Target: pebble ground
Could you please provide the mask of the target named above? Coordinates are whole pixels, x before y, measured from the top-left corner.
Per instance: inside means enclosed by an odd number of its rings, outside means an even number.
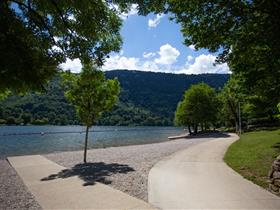
[[[174,140],[166,142],[150,144],[107,148],[103,149],[96,149],[88,150],[88,164],[86,165],[82,164],[83,156],[83,151],[59,152],[60,153],[44,154],[45,157],[69,169],[66,176],[61,175],[65,178],[72,176],[77,175],[85,181],[85,184],[90,184],[96,182],[104,183],[114,188],[129,194],[140,199],[147,201],[147,190],[148,174],[153,165],[165,157],[170,155],[173,153],[193,145],[210,139],[208,138],[196,138],[194,139],[186,139]],[[22,181],[15,171],[6,160],[0,158],[0,210],[13,209],[42,209]]]

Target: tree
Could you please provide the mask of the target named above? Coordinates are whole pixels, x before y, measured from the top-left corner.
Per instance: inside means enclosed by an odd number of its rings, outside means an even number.
[[[226,124],[226,126],[235,127],[237,132],[239,130],[238,123],[239,119],[238,108],[240,103],[241,121],[244,125],[241,127],[245,130],[247,125],[254,126],[268,126],[277,124],[277,119],[276,121],[277,114],[272,115],[272,113],[276,113],[276,107],[273,107],[270,100],[267,99],[267,97],[253,94],[248,90],[244,89],[244,80],[242,76],[238,76],[238,74],[233,74],[230,79],[225,85],[219,94],[219,97],[222,103],[221,115],[220,120]]]
[[[280,103],[278,103],[277,107],[278,111],[277,118],[280,119]]]
[[[235,126],[237,132],[238,130],[238,119],[239,121],[238,114],[238,103],[242,102],[242,104],[244,103],[247,98],[242,88],[241,81],[241,80],[236,77],[232,76],[228,82],[225,85],[219,95],[219,97],[222,102],[222,107],[221,111],[222,115],[222,119],[221,120],[225,122],[229,122],[230,125]]]
[[[118,99],[118,97],[120,90],[119,83],[116,79],[106,80],[103,72],[98,70],[91,64],[85,64],[80,75],[74,75],[69,72],[65,73],[64,78],[65,79],[64,84],[67,90],[65,94],[67,99],[75,106],[77,113],[80,118],[81,122],[86,126],[85,145],[84,150],[84,161],[86,164],[87,158],[87,154],[88,136],[89,128],[96,122],[103,112],[111,109]]]
[[[195,0],[182,1],[170,0],[117,0],[124,6],[128,3],[138,3],[139,14],[146,15],[151,12],[160,13],[170,13],[172,19],[181,25],[181,31],[186,45],[194,45],[196,49],[203,48],[207,48],[211,52],[219,52],[217,62],[221,63],[227,62],[231,70],[234,74],[238,74],[244,78],[243,88],[249,90],[252,94],[262,97],[267,102],[266,105],[270,110],[270,116],[274,115],[276,111],[275,107],[280,99],[280,35],[280,26],[279,22],[280,16],[280,1],[270,0],[265,1],[259,0],[246,1],[238,0],[203,0],[199,1]]]
[[[27,90],[40,90],[44,89],[44,85],[57,71],[59,63],[65,62],[66,58],[72,59],[79,58],[85,62],[93,60],[96,65],[102,65],[107,55],[112,51],[118,51],[122,42],[119,31],[122,23],[117,11],[111,6],[112,2],[100,0],[93,1],[85,0],[78,1],[56,0],[43,1],[39,0],[2,0],[0,3],[0,61],[1,65],[0,70],[0,94],[9,90],[14,90],[18,92],[23,92]]]
[[[188,127],[188,131],[190,135],[192,134],[191,125],[192,124],[190,116],[186,110],[187,109],[186,100],[185,100],[178,102],[177,108],[175,113],[174,124],[177,126],[186,126]]]
[[[177,125],[187,125],[191,134],[190,126],[194,127],[194,134],[196,134],[198,130],[198,124],[202,128],[200,129],[205,130],[211,123],[214,127],[217,120],[218,108],[219,103],[214,89],[204,83],[199,83],[201,84],[192,85],[184,94],[183,100],[178,104],[177,109],[175,115],[175,121]]]

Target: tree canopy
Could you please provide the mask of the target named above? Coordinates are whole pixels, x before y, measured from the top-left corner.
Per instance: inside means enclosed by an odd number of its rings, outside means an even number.
[[[34,0],[4,0],[0,2],[0,61],[1,65],[0,72],[0,92],[4,92],[10,89],[20,92],[31,89],[42,90],[44,85],[57,71],[58,65],[67,59],[80,58],[84,63],[93,60],[96,65],[100,65],[104,62],[104,58],[112,51],[118,51],[122,42],[119,31],[121,26],[121,21],[115,8],[111,6],[112,2],[100,0],[94,1],[83,0],[79,1],[55,0],[46,1]]]
[[[86,162],[87,145],[89,128],[96,122],[103,112],[111,109],[117,101],[120,90],[119,83],[117,79],[106,80],[103,72],[94,68],[92,64],[85,64],[80,75],[74,75],[69,72],[65,73],[64,78],[64,85],[67,90],[65,93],[66,98],[75,106],[78,115],[81,121],[86,127],[85,147],[84,156],[84,162]]]
[[[215,123],[217,120],[219,103],[214,89],[204,83],[201,83],[196,85],[192,85],[184,94],[183,100],[178,103],[177,109],[175,115],[175,123],[178,125],[192,126],[194,128],[194,132],[197,133],[197,128],[199,124],[203,131],[207,127],[211,125],[215,127]]]
[[[68,100],[75,106],[77,113],[82,123],[87,126],[92,126],[99,118],[104,111],[111,109],[118,99],[118,95],[120,91],[119,83],[117,79],[112,79],[106,80],[103,72],[93,67],[92,68],[92,64],[87,64],[83,66],[81,74],[77,75],[67,72],[64,75],[64,85],[66,89],[65,95]]]
[[[222,116],[220,117],[226,122],[231,125],[227,125],[228,127],[232,126],[236,126],[236,131],[238,131],[238,103],[242,103],[243,104],[247,101],[247,97],[244,92],[242,88],[241,81],[238,79],[232,76],[228,82],[225,85],[222,90],[219,94],[219,98],[222,103],[221,112]]]
[[[244,79],[243,87],[255,95],[261,96],[267,103],[266,105],[273,109],[273,115],[276,111],[276,105],[280,99],[280,26],[279,22],[280,16],[280,1],[270,0],[265,1],[257,0],[248,1],[238,0],[204,0],[200,1],[192,0],[185,1],[167,0],[127,0],[129,1],[118,0],[121,2],[138,3],[139,14],[146,15],[151,12],[158,13],[170,13],[172,19],[181,25],[181,31],[186,45],[194,45],[196,49],[202,48],[206,48],[211,52],[215,52],[220,53],[216,62],[227,62],[232,72],[238,75]]]

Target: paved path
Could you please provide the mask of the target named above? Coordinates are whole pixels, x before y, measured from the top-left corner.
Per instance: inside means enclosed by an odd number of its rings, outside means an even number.
[[[158,207],[164,209],[253,209],[280,209],[280,198],[272,194],[249,181],[246,180],[226,165],[223,161],[224,154],[229,145],[239,138],[232,134],[227,138],[219,138],[199,144],[177,153],[161,161],[153,167],[149,174],[149,202]]]
[[[31,156],[8,157],[8,160],[15,169],[25,184],[36,199],[43,209],[152,209],[153,207],[145,202],[128,195],[103,184],[97,182],[92,185],[84,186],[85,182],[76,176],[71,176],[67,177],[67,175],[62,178],[54,178],[59,174],[63,173],[66,168],[59,165],[39,155],[35,155]]]

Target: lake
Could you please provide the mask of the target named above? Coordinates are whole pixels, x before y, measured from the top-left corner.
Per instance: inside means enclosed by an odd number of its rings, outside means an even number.
[[[41,154],[62,151],[82,150],[84,146],[85,131],[85,127],[81,126],[0,126],[0,158],[4,158],[8,156],[19,155]],[[183,128],[171,127],[136,127],[114,126],[93,126],[90,130],[88,148],[100,148],[116,146],[143,144],[168,141],[168,136],[178,135],[184,133]]]

